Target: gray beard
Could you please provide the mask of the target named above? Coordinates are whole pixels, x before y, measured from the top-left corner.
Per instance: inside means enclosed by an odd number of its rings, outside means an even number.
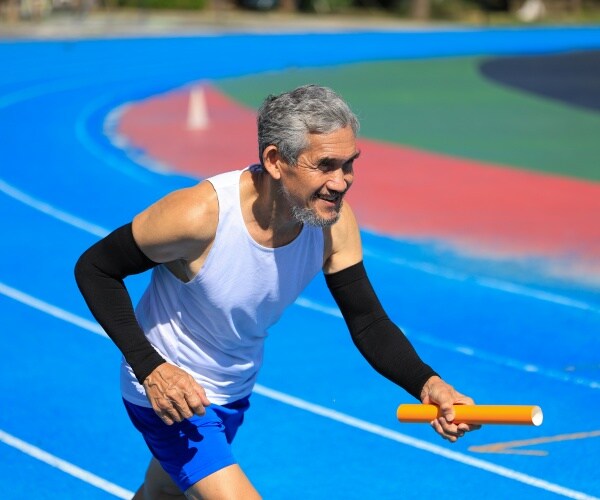
[[[295,206],[289,194],[282,184],[280,187],[280,191],[291,205],[291,213],[294,219],[299,223],[315,227],[323,228],[328,227],[334,224],[339,220],[341,213],[342,201],[340,201],[339,207],[335,217],[328,219],[322,218],[316,215],[312,209],[304,207],[303,208]]]
[[[328,227],[334,224],[339,220],[341,212],[341,202],[339,209],[335,217],[327,219],[322,218],[318,216],[314,213],[312,209],[308,208],[300,208],[292,205],[291,211],[292,215],[296,221],[310,226],[323,228]]]

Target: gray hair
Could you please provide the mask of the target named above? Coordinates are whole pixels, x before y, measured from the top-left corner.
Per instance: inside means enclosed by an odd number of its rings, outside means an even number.
[[[359,126],[358,119],[343,99],[330,88],[313,85],[305,85],[288,92],[277,95],[269,95],[259,109],[257,118],[258,128],[259,156],[261,164],[263,163],[263,152],[268,146],[273,145],[277,147],[282,159],[290,165],[296,165],[298,157],[308,146],[308,133],[321,133],[326,134],[345,127],[350,126],[356,136]]]

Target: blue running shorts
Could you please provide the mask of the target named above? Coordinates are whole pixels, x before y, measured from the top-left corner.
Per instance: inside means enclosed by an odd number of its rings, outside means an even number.
[[[197,416],[169,426],[158,417],[152,408],[142,407],[123,400],[128,414],[133,424],[142,435],[152,454],[181,490],[183,493],[196,482],[225,467],[236,463],[232,453],[230,444],[243,421],[245,412],[249,407],[249,396],[238,401],[221,406],[213,404],[206,408],[206,414],[201,417]]]

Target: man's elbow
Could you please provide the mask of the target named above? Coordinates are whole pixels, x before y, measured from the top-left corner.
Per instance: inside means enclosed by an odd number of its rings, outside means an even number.
[[[74,269],[74,274],[75,280],[80,290],[83,291],[85,284],[89,281],[90,277],[93,273],[94,266],[91,259],[89,250],[81,255],[75,264]]]

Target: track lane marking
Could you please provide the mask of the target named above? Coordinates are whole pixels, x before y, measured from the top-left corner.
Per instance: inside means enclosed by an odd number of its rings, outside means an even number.
[[[79,327],[101,336],[108,337],[102,328],[96,323],[71,313],[65,310],[48,303],[0,282],[0,294],[8,297],[21,303]]]
[[[372,258],[415,270],[428,274],[454,281],[466,282],[470,282],[479,286],[515,295],[523,296],[563,306],[582,310],[600,314],[600,307],[579,300],[527,286],[493,278],[473,276],[436,265],[424,262],[412,261],[396,257],[390,257],[371,250],[368,247],[364,247],[364,254]]]
[[[135,493],[105,479],[62,459],[16,437],[0,429],[0,441],[7,445],[20,451],[31,457],[43,462],[62,471],[95,487],[122,499],[130,499]]]
[[[593,431],[565,434],[560,435],[523,440],[518,440],[506,442],[494,443],[486,445],[470,446],[469,451],[484,453],[514,454],[521,455],[546,456],[550,453],[543,450],[520,450],[514,449],[526,446],[532,446],[549,443],[592,438],[596,437],[600,437],[600,430]]]
[[[102,237],[106,236],[109,232],[108,230],[57,208],[30,195],[14,187],[0,179],[0,191],[11,198],[24,204],[34,209],[60,221],[84,231],[95,236]]]
[[[466,345],[462,345],[451,342],[426,334],[414,332],[409,328],[402,328],[411,341],[416,341],[440,349],[467,356],[505,368],[508,368],[528,373],[535,373],[546,378],[577,385],[596,390],[600,389],[600,381],[594,380],[557,370],[543,367],[486,351]],[[296,305],[338,318],[343,318],[338,310],[307,299],[302,296],[296,300]]]

